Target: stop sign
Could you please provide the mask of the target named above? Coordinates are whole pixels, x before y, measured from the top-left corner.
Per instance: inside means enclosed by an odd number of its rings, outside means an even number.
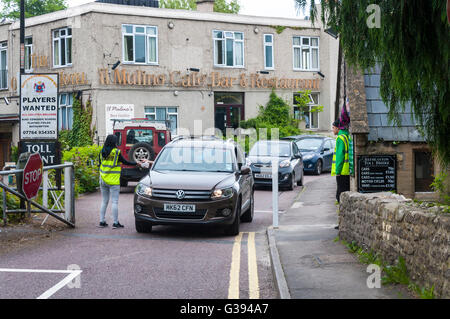
[[[37,196],[39,188],[42,183],[43,175],[43,163],[41,157],[39,153],[33,153],[28,159],[23,171],[22,190],[28,200],[29,200]]]

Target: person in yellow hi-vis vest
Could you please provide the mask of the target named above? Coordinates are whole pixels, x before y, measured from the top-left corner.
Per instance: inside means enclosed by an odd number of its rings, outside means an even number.
[[[350,191],[350,163],[349,158],[350,142],[350,138],[347,126],[343,125],[339,119],[334,122],[332,127],[334,135],[337,135],[335,149],[333,157],[331,176],[336,176],[337,188],[336,199],[339,204],[341,192]]]
[[[120,185],[121,163],[128,165],[135,165],[140,167],[147,166],[153,162],[149,161],[136,163],[127,161],[122,155],[119,149],[117,148],[118,140],[117,136],[113,135],[108,135],[103,147],[99,155],[100,171],[100,186],[102,197],[102,202],[100,214],[100,222],[98,227],[103,228],[108,226],[105,219],[106,210],[111,196],[112,200],[112,212],[114,221],[112,229],[123,228],[124,226],[119,223],[118,216],[118,203],[120,191]]]

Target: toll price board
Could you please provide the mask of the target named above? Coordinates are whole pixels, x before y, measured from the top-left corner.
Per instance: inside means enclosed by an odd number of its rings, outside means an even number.
[[[397,177],[396,172],[397,164],[396,155],[363,155],[358,157],[358,191],[362,193],[370,193],[388,191],[395,191],[397,187]]]

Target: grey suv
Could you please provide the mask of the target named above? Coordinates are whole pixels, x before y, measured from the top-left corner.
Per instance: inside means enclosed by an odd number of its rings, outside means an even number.
[[[141,180],[136,188],[134,199],[134,207],[135,223],[137,232],[151,232],[154,225],[192,224],[213,224],[222,225],[227,235],[239,235],[240,222],[251,222],[254,214],[254,182],[250,167],[244,166],[245,156],[240,146],[233,142],[211,137],[189,137],[176,139],[165,146],[156,159],[148,175]]]

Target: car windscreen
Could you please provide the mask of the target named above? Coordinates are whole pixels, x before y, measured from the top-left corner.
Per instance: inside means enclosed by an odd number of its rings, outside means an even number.
[[[231,149],[215,148],[193,147],[168,147],[163,150],[153,166],[153,170],[162,171],[189,171],[212,172],[233,172],[233,165],[234,165],[232,153]]]
[[[323,140],[324,139],[312,138],[313,139],[304,138],[306,139],[302,139],[296,142],[298,147],[300,150],[301,151],[318,151],[322,144]]]
[[[255,144],[252,148],[249,153],[250,156],[255,156],[262,157],[266,156],[269,157],[273,156],[280,157],[291,157],[291,148],[290,143],[284,143],[276,141],[266,141],[262,142],[260,141]]]

